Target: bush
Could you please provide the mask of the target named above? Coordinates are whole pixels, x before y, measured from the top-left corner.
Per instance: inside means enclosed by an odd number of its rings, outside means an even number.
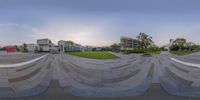
[[[195,52],[189,51],[182,51],[178,50],[180,51],[171,51],[170,53],[177,55],[185,55],[190,54]]]
[[[120,51],[126,54],[133,53],[145,53],[145,51],[140,49],[138,50],[122,50]]]

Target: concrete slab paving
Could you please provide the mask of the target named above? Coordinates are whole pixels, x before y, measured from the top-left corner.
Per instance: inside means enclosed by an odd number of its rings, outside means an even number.
[[[52,100],[58,99],[62,100],[67,99],[72,100],[131,100],[135,99],[140,100],[144,100],[148,99],[159,100],[162,98],[162,100],[198,100],[200,97],[200,79],[199,75],[200,69],[197,68],[195,69],[190,66],[177,62],[170,58],[174,58],[178,60],[186,59],[190,63],[194,62],[189,60],[197,61],[199,56],[194,56],[190,55],[181,57],[172,55],[166,52],[159,55],[148,57],[143,57],[139,55],[132,54],[128,55],[112,53],[122,58],[115,60],[101,60],[80,58],[66,54],[50,54],[43,58],[33,62],[19,66],[15,68],[0,68],[0,80],[0,97],[21,97],[19,98],[0,98],[0,99],[5,100],[17,99],[22,100],[26,99],[27,100],[47,100],[45,99]],[[16,79],[18,81],[13,81]],[[32,97],[25,97],[30,96]]]
[[[185,71],[191,72],[195,70],[190,70],[189,68],[185,69],[187,68],[179,62],[178,63],[180,64],[176,64],[176,66],[170,63],[174,63],[174,60],[169,57],[170,58],[165,58],[165,62],[164,62],[162,70],[161,70],[163,74],[162,75],[160,78],[160,82],[162,87],[170,94],[179,96],[192,97],[200,97],[200,86],[199,88],[198,82],[194,85],[192,84],[196,81],[200,80],[200,79],[196,77],[192,77],[187,73]],[[176,68],[177,67],[179,68]]]
[[[0,70],[3,70],[7,73],[4,78],[4,79],[8,80],[5,82],[7,83],[0,81],[0,83],[4,83],[4,84],[1,84],[0,87],[1,88],[5,87],[5,83],[6,84],[8,89],[12,89],[12,91],[8,92],[2,92],[0,93],[0,97],[17,97],[32,96],[38,94],[40,94],[46,87],[46,89],[48,88],[48,84],[40,86],[40,84],[44,83],[44,80],[46,84],[47,79],[49,80],[49,84],[51,79],[48,78],[46,76],[49,76],[50,78],[50,71],[47,73],[42,73],[44,75],[41,75],[41,73],[45,67],[49,65],[47,64],[50,62],[41,62],[37,60],[43,60],[41,59],[47,57],[46,55],[44,56],[42,56],[29,61],[24,62],[15,64],[7,65],[5,67],[1,67]],[[25,66],[33,63],[38,63],[36,64],[32,64],[34,65],[30,68],[26,68],[30,66]],[[24,70],[17,71],[16,69],[20,68],[21,67],[26,69],[22,69]],[[33,77],[37,76],[37,78],[35,78]],[[31,80],[33,81],[31,83],[30,80]],[[47,65],[46,66],[42,66],[45,65]],[[7,70],[4,70],[5,68]],[[5,65],[0,65],[3,66]],[[46,69],[45,71],[47,71]],[[31,79],[35,79],[33,80]],[[45,75],[45,78],[44,76]],[[42,79],[43,78],[45,79]]]
[[[195,98],[185,97],[169,95],[167,92],[164,91],[160,85],[161,84],[151,84],[150,88],[143,94],[142,95],[126,97],[108,98],[103,98],[87,97],[83,97],[75,96],[71,94],[67,93],[65,93],[63,89],[60,87],[59,82],[58,80],[52,80],[52,81],[47,91],[43,94],[35,96],[28,97],[12,98],[0,98],[2,100],[199,100],[199,98]]]

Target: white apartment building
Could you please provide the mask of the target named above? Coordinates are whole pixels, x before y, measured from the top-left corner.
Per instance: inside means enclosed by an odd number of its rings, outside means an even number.
[[[32,44],[34,43],[30,44],[27,44],[27,48],[28,52],[34,52],[38,50],[39,46],[36,44]]]
[[[40,51],[48,52],[52,50],[53,46],[53,44],[50,39],[46,38],[47,39],[39,39],[37,40],[37,44],[39,48],[37,49]]]
[[[66,42],[66,41],[61,40],[57,42],[59,43],[58,44],[60,52],[65,52],[65,47],[64,49]]]

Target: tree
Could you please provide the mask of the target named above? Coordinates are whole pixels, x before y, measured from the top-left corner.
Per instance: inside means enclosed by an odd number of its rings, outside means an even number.
[[[20,46],[16,46],[16,51],[19,52],[20,50]]]
[[[200,51],[200,46],[195,44],[196,45],[192,45],[191,48],[192,51]]]
[[[0,51],[6,51],[6,47],[2,47],[1,46]]]
[[[186,39],[182,38],[177,38],[173,43],[174,46],[178,46],[179,50],[183,50],[185,46],[186,42]]]
[[[107,47],[102,47],[102,51],[110,51],[111,49],[112,48],[105,46]]]
[[[175,51],[179,50],[179,46],[175,44],[172,44],[170,47],[171,52],[172,51]]]
[[[191,51],[192,51],[192,46],[196,44],[192,42],[188,42],[186,43],[185,44],[187,49]]]
[[[138,40],[142,42],[142,48],[146,50],[147,52],[148,47],[153,43],[152,38],[153,37],[151,37],[145,33],[139,33],[139,36],[137,36]]]
[[[160,50],[160,48],[154,44],[151,44],[148,49],[151,50],[156,51]]]
[[[28,44],[23,43],[22,47],[23,51],[24,52],[28,52],[27,45]]]
[[[120,46],[117,44],[115,43],[110,46],[112,51],[117,52],[121,51],[120,50]]]

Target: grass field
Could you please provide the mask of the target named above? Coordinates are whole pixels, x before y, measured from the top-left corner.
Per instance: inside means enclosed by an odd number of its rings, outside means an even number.
[[[191,51],[172,51],[169,53],[177,55],[185,55],[190,54],[195,52]]]
[[[137,51],[133,51],[129,53],[138,54],[143,54],[156,55],[160,54],[162,52],[159,50],[152,50],[144,51],[141,50]],[[126,55],[126,52],[125,51],[121,51],[124,52]],[[127,54],[128,54],[128,53],[127,52]]]
[[[148,53],[146,54],[156,55],[161,53],[161,51],[156,51],[150,50],[146,52]]]
[[[106,59],[115,59],[120,58],[108,52],[70,52],[69,54],[76,56],[85,58],[98,59],[103,59],[101,60]]]

